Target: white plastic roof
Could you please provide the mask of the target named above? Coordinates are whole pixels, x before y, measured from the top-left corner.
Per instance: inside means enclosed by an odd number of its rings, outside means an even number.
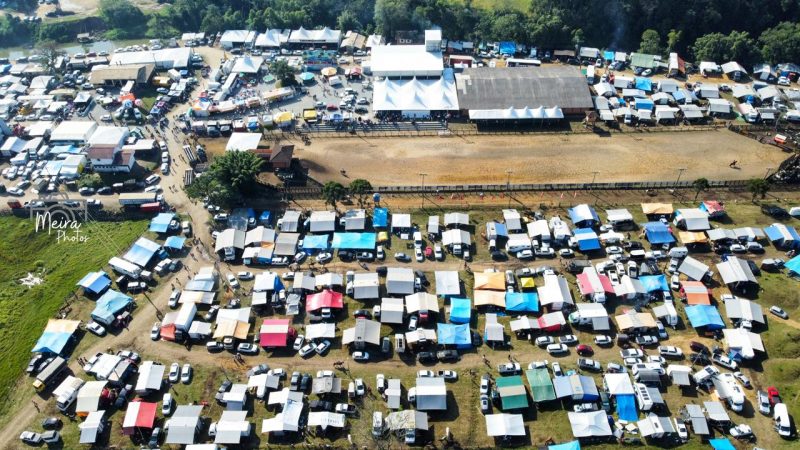
[[[486,427],[488,436],[524,436],[526,432],[522,414],[508,414],[502,413],[500,414],[490,414],[485,416]]]
[[[541,106],[532,109],[527,106],[523,108],[494,109],[482,110],[469,110],[469,119],[474,120],[557,120],[565,118],[563,112],[559,106],[549,108],[545,108]]]
[[[427,52],[425,45],[380,45],[372,47],[370,63],[373,75],[381,77],[416,76],[439,76],[445,70],[441,51]]]
[[[455,79],[445,77],[434,79],[404,79],[400,80],[387,78],[375,82],[373,88],[373,109],[377,111],[440,111],[444,110],[451,111],[458,110],[459,106]]]
[[[461,291],[460,280],[457,271],[435,271],[436,289],[436,295],[441,296],[460,295]]]

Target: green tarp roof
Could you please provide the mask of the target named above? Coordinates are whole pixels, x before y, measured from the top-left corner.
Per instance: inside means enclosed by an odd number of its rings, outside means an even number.
[[[555,391],[547,369],[545,368],[541,368],[539,369],[531,369],[526,371],[526,377],[531,388],[532,397],[535,402],[540,402],[554,400],[556,399]]]
[[[521,377],[517,375],[515,376],[501,377],[496,379],[496,386],[502,402],[502,409],[506,410],[523,408],[527,408],[529,404],[526,390]]]
[[[633,67],[652,68],[656,67],[655,55],[646,54],[640,53],[631,53],[631,61],[630,65]]]

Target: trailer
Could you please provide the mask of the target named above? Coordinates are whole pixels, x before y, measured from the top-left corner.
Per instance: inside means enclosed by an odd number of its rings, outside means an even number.
[[[76,401],[80,388],[85,384],[84,380],[72,376],[68,376],[53,392],[53,397],[55,397],[57,409],[62,412],[66,412],[72,404]]]
[[[187,145],[183,145],[183,151],[190,165],[193,165],[197,163],[197,157],[194,151],[191,146]]]
[[[43,391],[47,386],[55,381],[58,377],[67,367],[67,361],[62,357],[58,356],[45,367],[36,377],[32,384],[37,393]]]
[[[153,203],[157,201],[157,193],[121,193],[119,196],[119,203],[123,206],[136,206],[148,203]]]
[[[128,276],[134,279],[138,279],[140,277],[142,269],[138,266],[130,262],[125,260],[118,257],[113,257],[109,260],[109,264],[114,271],[121,274]]]

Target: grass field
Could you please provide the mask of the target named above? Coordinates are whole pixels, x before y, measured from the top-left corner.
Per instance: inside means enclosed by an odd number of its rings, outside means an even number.
[[[527,12],[530,5],[530,0],[472,0],[473,7],[488,10],[495,10],[506,9],[517,10]],[[454,0],[454,3],[466,3],[462,0]]]
[[[0,242],[0,352],[3,356],[0,360],[0,417],[4,417],[10,406],[9,394],[19,378],[30,356],[30,351],[48,319],[54,316],[75,287],[75,283],[88,272],[99,269],[106,264],[109,258],[123,250],[145,230],[145,222],[132,222],[110,223],[92,222],[82,225],[81,232],[89,241],[82,243],[56,242],[56,236],[41,232],[35,233],[33,221],[12,217],[1,217],[0,222],[0,234],[3,238]],[[40,276],[44,282],[29,288],[17,281],[29,273]]]

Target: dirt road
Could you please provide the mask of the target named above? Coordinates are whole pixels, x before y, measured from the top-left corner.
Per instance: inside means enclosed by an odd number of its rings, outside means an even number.
[[[321,181],[333,180],[345,183],[354,178],[365,178],[375,186],[400,185],[416,185],[422,183],[420,173],[426,173],[425,184],[502,184],[507,182],[507,170],[511,170],[510,183],[548,183],[591,182],[594,171],[598,171],[596,182],[629,181],[671,181],[677,178],[679,168],[687,168],[681,179],[688,180],[704,177],[712,180],[741,179],[763,176],[767,167],[776,168],[787,156],[775,147],[764,145],[726,130],[689,132],[627,133],[602,137],[591,134],[504,136],[390,138],[316,139],[309,146],[297,145],[295,155],[303,159],[313,177]],[[732,169],[728,164],[737,159],[740,169]],[[345,169],[349,179],[339,173]]]

